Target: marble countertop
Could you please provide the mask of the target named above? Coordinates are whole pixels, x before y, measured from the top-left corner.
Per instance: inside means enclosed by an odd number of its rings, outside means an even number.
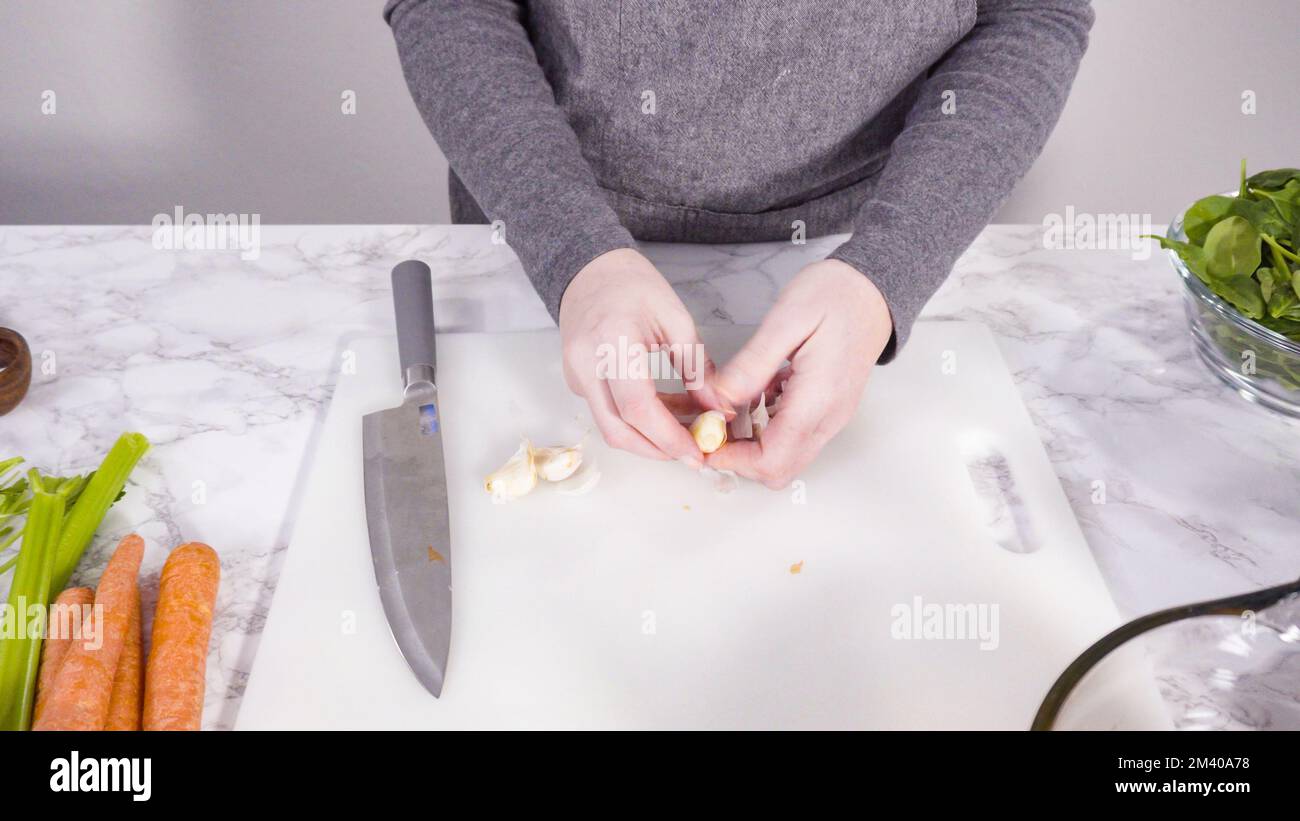
[[[92,468],[124,429],[144,432],[155,446],[135,472],[130,493],[112,510],[79,573],[95,580],[117,538],[134,529],[149,542],[143,574],[147,612],[156,596],[157,573],[169,548],[189,539],[210,542],[222,555],[223,578],[208,670],[206,728],[233,726],[304,488],[302,468],[330,398],[343,336],[392,332],[387,271],[400,260],[418,256],[434,268],[441,331],[503,331],[552,327],[508,247],[493,243],[488,228],[432,226],[263,226],[260,256],[245,261],[237,250],[177,251],[154,249],[149,227],[0,227],[0,322],[25,334],[36,358],[36,377],[26,402],[0,421],[0,455],[18,454],[51,471]],[[1244,402],[1206,370],[1192,352],[1177,279],[1162,253],[1140,261],[1129,251],[1045,250],[1040,226],[992,226],[973,244],[921,318],[978,320],[993,330],[1095,557],[1124,616],[1282,583],[1300,576],[1300,550],[1294,537],[1300,498],[1300,424]],[[648,245],[645,250],[674,284],[700,324],[757,323],[779,288],[807,261],[823,256],[841,240],[832,236],[799,246],[783,243],[718,246]]]

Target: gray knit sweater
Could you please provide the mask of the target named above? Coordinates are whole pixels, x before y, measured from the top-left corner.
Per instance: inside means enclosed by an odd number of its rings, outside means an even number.
[[[453,217],[459,222],[502,221],[509,242],[553,317],[569,280],[593,257],[640,240],[742,242],[853,232],[832,255],[868,275],[886,297],[900,345],[917,314],[1037,155],[1059,116],[1086,45],[1093,14],[1087,0],[388,0],[385,10],[414,101],[452,168]]]

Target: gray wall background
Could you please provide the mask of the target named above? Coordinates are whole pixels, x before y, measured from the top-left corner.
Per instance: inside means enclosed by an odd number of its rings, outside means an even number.
[[[445,181],[446,165],[408,97],[389,32],[380,17],[381,0],[227,0],[223,2],[95,0],[1,0],[0,22],[0,224],[144,223],[179,204],[191,212],[260,213],[264,223],[435,223],[448,221]],[[1094,0],[1099,19],[1074,93],[1049,147],[997,218],[1002,222],[1034,222],[1069,205],[1086,212],[1150,213],[1160,223],[1196,196],[1234,186],[1237,160],[1248,155],[1253,169],[1300,165],[1300,48],[1300,2],[1289,0]],[[1250,117],[1240,111],[1243,90],[1256,92],[1258,112]],[[356,91],[357,115],[341,113],[343,90]],[[41,114],[42,93],[56,93],[57,114]]]

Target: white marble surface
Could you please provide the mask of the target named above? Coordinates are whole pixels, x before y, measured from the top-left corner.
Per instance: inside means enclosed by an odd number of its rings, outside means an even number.
[[[89,469],[122,430],[140,430],[154,442],[126,498],[112,511],[80,573],[93,582],[117,537],[135,529],[147,538],[145,608],[156,595],[156,575],[168,548],[185,540],[207,540],[221,552],[224,573],[209,669],[205,727],[232,726],[289,539],[315,430],[327,407],[345,334],[390,332],[388,270],[401,259],[418,256],[434,266],[438,316],[444,330],[517,330],[552,325],[507,247],[492,244],[487,229],[428,226],[264,226],[260,258],[245,262],[236,251],[155,251],[147,227],[0,227],[0,324],[21,330],[41,364],[53,355],[54,373],[39,373],[26,403],[0,421],[0,455],[21,454],[51,471]],[[1136,262],[1127,251],[1043,250],[1039,226],[994,226],[977,239],[923,317],[978,320],[993,329],[1115,599],[1126,616],[1288,581],[1300,575],[1300,546],[1293,537],[1300,506],[1300,425],[1243,402],[1205,370],[1191,351],[1177,279],[1161,253]],[[756,323],[780,286],[806,261],[822,256],[838,242],[827,237],[804,245],[648,246],[648,250],[702,324]],[[1096,482],[1104,483],[1104,502],[1095,500]]]

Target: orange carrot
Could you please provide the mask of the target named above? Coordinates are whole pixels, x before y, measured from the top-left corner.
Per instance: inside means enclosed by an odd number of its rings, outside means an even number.
[[[73,642],[73,635],[78,625],[84,636],[90,636],[88,629],[94,629],[84,617],[87,612],[86,607],[94,602],[94,591],[87,587],[67,588],[58,595],[49,613],[49,633],[43,643],[33,717],[33,721],[38,719],[43,711],[43,706],[53,685],[56,674]]]
[[[200,728],[204,697],[206,660],[220,573],[219,558],[210,546],[200,543],[189,543],[176,548],[168,557],[162,572],[146,673],[145,694],[142,725],[144,730],[196,730]]]
[[[112,731],[135,731],[140,729],[143,680],[141,610],[138,592],[132,601],[131,617],[125,643],[120,655],[113,683],[106,729]]]
[[[33,730],[102,730],[106,726],[115,673],[129,627],[133,602],[138,596],[137,579],[145,544],[140,536],[131,534],[121,540],[102,575],[95,596],[94,642],[85,639],[73,642],[57,672],[41,716],[33,724]]]

